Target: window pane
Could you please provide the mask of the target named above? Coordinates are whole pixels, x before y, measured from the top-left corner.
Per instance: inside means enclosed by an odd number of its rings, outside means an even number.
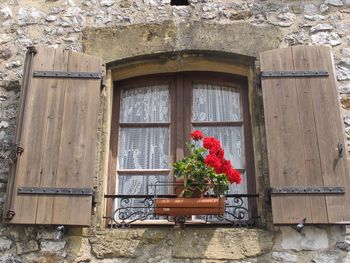
[[[205,136],[213,136],[220,140],[223,148],[225,152],[225,158],[231,161],[232,165],[237,169],[244,168],[244,153],[243,134],[242,127],[198,127],[196,126],[195,130],[201,130]]]
[[[167,169],[169,166],[169,128],[120,128],[119,149],[119,169]]]
[[[163,183],[162,187],[157,187],[156,194],[168,194],[168,188],[164,187],[164,183],[168,182],[168,177],[165,175],[119,175],[118,178],[118,194],[129,195],[143,195],[147,194],[147,187],[149,194],[154,194],[155,187],[149,185],[153,185],[157,182]],[[114,206],[114,211],[118,211],[114,215],[115,220],[125,219],[126,220],[131,220],[140,218],[140,215],[148,214],[147,219],[156,220],[160,219],[164,219],[164,217],[160,217],[154,216],[152,207],[147,207],[152,204],[149,200],[145,200],[145,198],[131,198],[129,199],[115,199]]]
[[[118,193],[126,195],[143,195],[147,194],[147,188],[148,190],[148,194],[168,194],[168,186],[164,186],[168,181],[168,177],[165,175],[118,175]],[[160,185],[156,187],[155,186],[156,183],[160,183]]]
[[[192,114],[192,121],[238,121],[242,120],[241,113],[240,93],[239,89],[231,87],[208,84],[194,84],[193,87]]]
[[[165,122],[169,122],[169,90],[168,85],[157,85],[151,86],[123,90],[122,94],[121,103],[121,108],[120,121],[126,123]]]

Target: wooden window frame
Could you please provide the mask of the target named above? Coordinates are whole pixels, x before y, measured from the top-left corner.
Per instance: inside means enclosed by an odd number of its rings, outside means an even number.
[[[242,126],[243,132],[244,158],[244,169],[237,169],[241,172],[246,172],[247,180],[247,193],[254,193],[256,189],[252,132],[248,89],[249,83],[246,77],[237,75],[215,72],[201,72],[193,71],[189,72],[168,73],[140,76],[128,79],[115,81],[113,82],[112,115],[110,147],[111,151],[109,162],[107,186],[108,193],[114,194],[116,191],[117,168],[119,127],[126,127],[162,127],[166,126],[170,127],[170,142],[169,162],[172,163],[181,159],[186,153],[185,146],[185,142],[190,140],[191,124],[199,125],[204,124],[210,126]],[[187,107],[183,105],[192,105],[192,82],[204,82],[209,83],[233,86],[241,90],[242,121],[232,122],[203,122],[191,123],[191,106]],[[147,124],[143,123],[139,124],[124,124],[119,122],[120,116],[120,110],[121,90],[126,87],[132,88],[161,83],[169,83],[170,108],[170,123]],[[170,182],[174,180],[170,164],[169,170],[131,170],[119,171],[119,174],[148,174],[166,175],[167,173]],[[248,203],[253,216],[257,213],[257,203],[254,201]],[[113,210],[113,203],[112,199],[108,199],[106,208],[108,213]],[[183,100],[178,98],[185,98]]]

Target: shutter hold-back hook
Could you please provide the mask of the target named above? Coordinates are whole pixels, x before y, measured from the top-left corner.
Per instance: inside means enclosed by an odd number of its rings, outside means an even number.
[[[342,143],[338,143],[338,148],[337,146],[338,152],[339,159],[340,158],[344,157],[343,156],[343,153],[344,149],[343,148],[343,144]]]

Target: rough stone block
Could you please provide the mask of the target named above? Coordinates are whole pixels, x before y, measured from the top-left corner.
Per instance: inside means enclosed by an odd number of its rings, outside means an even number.
[[[17,257],[11,254],[7,254],[3,255],[0,255],[0,262],[3,263],[22,263],[22,261]]]
[[[312,39],[313,44],[323,45],[327,45],[336,46],[341,44],[342,42],[340,37],[337,33],[333,32],[317,32],[311,36],[311,41]]]
[[[343,0],[326,0],[325,3],[326,4],[333,6],[342,6],[344,5],[342,1]]]
[[[314,250],[327,249],[329,246],[329,242],[326,230],[311,226],[306,226],[301,233],[297,232],[297,231],[290,227],[281,227],[282,236],[282,240],[281,245],[283,249],[300,251],[303,250]]]
[[[339,86],[339,90],[341,94],[349,94],[350,92],[350,83],[345,83],[343,84],[342,84]]]
[[[149,251],[151,256],[151,251],[174,258],[206,259],[217,260],[223,259],[230,260],[241,259],[260,255],[272,248],[272,235],[266,231],[255,229],[212,228],[208,229],[191,228],[183,230],[161,229],[132,229],[127,231],[119,230],[115,230],[99,235],[94,238],[90,238],[90,242],[92,249],[92,253],[98,258],[131,257],[145,256],[145,251]]]
[[[0,251],[2,251],[9,250],[11,247],[13,243],[13,241],[9,239],[8,239],[5,237],[0,237]]]
[[[273,252],[272,254],[272,258],[277,261],[290,262],[298,262],[298,257],[295,255],[290,254],[285,252]]]
[[[3,49],[1,49],[0,52],[0,59],[6,60],[10,58],[12,55],[12,53],[11,49],[7,48]]]
[[[312,259],[312,262],[315,263],[336,263],[339,258],[339,256],[338,255],[326,254],[324,255],[320,255]]]
[[[278,47],[282,39],[281,32],[278,27],[269,25],[253,25],[248,22],[243,21],[225,25],[194,22],[181,23],[177,25],[171,21],[166,21],[161,24],[142,24],[135,26],[122,26],[100,29],[89,29],[83,30],[83,46],[86,53],[101,57],[107,62],[139,55],[178,50],[217,50],[250,56],[258,56],[260,52]],[[225,41],[220,40],[225,35]],[[246,32],[242,36],[241,32]],[[144,43],[142,46],[138,43]]]
[[[66,243],[66,241],[51,241],[43,240],[45,241],[41,241],[40,244],[41,251],[46,252],[57,252],[61,250],[65,247]]]
[[[22,254],[37,251],[39,250],[39,247],[37,241],[33,240],[30,240],[26,242],[17,242],[16,244],[17,254]]]
[[[336,247],[342,250],[347,251],[349,252],[350,250],[350,244],[346,242],[337,242],[336,245]]]
[[[42,228],[44,229],[39,229],[37,233],[37,239],[55,239],[56,237],[56,229],[50,229]]]

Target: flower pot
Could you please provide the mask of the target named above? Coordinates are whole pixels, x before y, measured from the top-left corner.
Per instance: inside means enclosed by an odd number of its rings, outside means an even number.
[[[157,215],[176,216],[206,215],[223,215],[225,208],[225,198],[159,198],[154,201],[156,206],[155,211]]]

